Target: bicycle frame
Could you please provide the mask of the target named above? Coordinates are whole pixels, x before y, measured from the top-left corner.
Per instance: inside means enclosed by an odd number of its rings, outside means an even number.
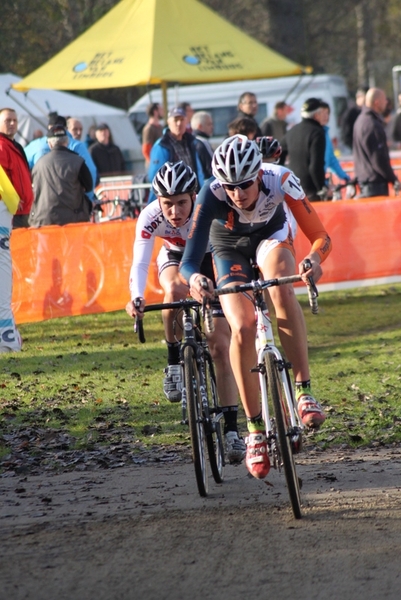
[[[257,348],[259,380],[261,395],[262,411],[262,415],[266,425],[268,439],[273,428],[271,423],[270,414],[268,403],[268,392],[266,383],[264,361],[265,357],[269,353],[273,354],[278,365],[285,394],[290,422],[296,436],[297,431],[302,431],[303,427],[298,414],[294,406],[294,395],[293,388],[288,375],[289,363],[285,362],[279,350],[274,344],[274,335],[268,307],[263,295],[263,287],[258,281],[254,281],[254,298],[257,328],[257,333],[256,344]]]

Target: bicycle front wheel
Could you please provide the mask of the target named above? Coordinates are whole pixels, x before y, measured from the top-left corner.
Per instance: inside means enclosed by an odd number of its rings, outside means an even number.
[[[187,409],[192,448],[192,454],[198,490],[200,495],[203,497],[207,496],[208,490],[207,464],[206,461],[206,438],[204,428],[202,402],[198,368],[194,350],[190,345],[184,348],[184,384],[187,396]]]
[[[292,510],[295,518],[298,519],[302,518],[301,508],[300,487],[292,451],[290,425],[287,412],[285,396],[280,374],[277,365],[276,360],[273,354],[268,353],[265,359],[265,363],[268,380],[268,388],[270,391],[275,417],[279,449],[286,479]]]
[[[212,360],[210,355],[205,355],[205,374],[206,392],[209,409],[208,422],[206,425],[206,436],[209,459],[212,474],[216,483],[223,483],[224,460],[223,423],[222,413],[219,406],[215,375]]]

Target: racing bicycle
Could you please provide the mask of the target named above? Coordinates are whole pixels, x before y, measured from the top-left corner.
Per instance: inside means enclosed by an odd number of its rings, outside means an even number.
[[[200,496],[205,497],[208,493],[208,479],[207,456],[212,474],[216,483],[222,483],[225,463],[224,455],[223,428],[224,419],[218,398],[214,365],[208,346],[203,321],[208,322],[208,329],[212,331],[212,308],[191,299],[186,300],[148,305],[145,306],[144,312],[172,309],[177,310],[173,326],[177,328],[182,319],[182,340],[180,350],[180,360],[183,370],[183,384],[181,405],[182,411],[182,422],[189,424],[193,461],[197,485]],[[135,326],[141,343],[145,343],[143,320],[136,319]]]
[[[226,294],[252,292],[252,298],[254,303],[257,328],[256,344],[257,348],[257,364],[253,371],[259,373],[259,382],[261,395],[262,413],[266,428],[267,443],[270,461],[272,466],[279,471],[284,470],[291,505],[294,517],[299,520],[302,516],[300,487],[302,483],[297,475],[294,457],[302,449],[302,435],[304,427],[298,414],[293,387],[291,381],[289,371],[291,364],[287,362],[275,345],[271,320],[268,307],[263,292],[272,286],[291,284],[302,281],[301,275],[295,275],[267,280],[255,279],[247,283],[236,285],[214,290],[215,297]],[[313,280],[309,277],[308,284],[309,303],[313,314],[318,313],[318,292]],[[309,260],[304,260],[304,271],[312,267]]]

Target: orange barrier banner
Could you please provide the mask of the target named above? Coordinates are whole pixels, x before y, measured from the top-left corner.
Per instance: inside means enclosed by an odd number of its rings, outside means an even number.
[[[401,274],[401,254],[399,250],[400,246],[401,226],[401,199],[393,197],[378,197],[373,198],[333,202],[325,202],[313,204],[332,240],[333,246],[332,252],[323,265],[324,274],[319,283],[330,283],[389,277]],[[295,241],[296,253],[299,260],[309,252],[310,244],[303,234],[299,231]]]
[[[123,308],[129,299],[128,281],[131,264],[136,220],[96,223],[73,224],[64,226],[48,226],[37,229],[17,229],[12,232],[10,245],[13,263],[13,311],[17,323],[33,322],[56,317],[111,311]],[[155,260],[152,260],[149,271],[148,287],[146,293],[149,301],[156,302],[160,301],[161,293],[158,282]],[[154,258],[156,258],[160,243],[155,245]]]
[[[56,317],[118,310],[124,307],[129,298],[128,284],[136,220],[119,221],[61,226],[49,226],[38,229],[15,229],[10,236],[14,278],[13,289],[13,309],[17,323],[32,322]],[[401,255],[400,249],[401,229],[401,199],[392,197],[331,202],[313,203],[333,241],[333,251],[323,266],[324,274],[321,283],[344,282],[401,275]],[[155,260],[160,246],[160,241],[155,246],[152,263],[150,267],[146,297],[148,302],[159,302],[162,295],[158,282]],[[299,261],[309,252],[310,244],[299,230],[295,244]]]

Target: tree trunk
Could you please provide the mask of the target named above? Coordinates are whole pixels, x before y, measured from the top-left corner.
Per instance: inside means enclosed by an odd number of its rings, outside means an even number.
[[[355,7],[357,34],[357,61],[358,83],[360,87],[369,87],[370,82],[369,79],[369,69],[371,41],[369,33],[370,28],[369,25],[369,20],[367,0],[363,0]]]

